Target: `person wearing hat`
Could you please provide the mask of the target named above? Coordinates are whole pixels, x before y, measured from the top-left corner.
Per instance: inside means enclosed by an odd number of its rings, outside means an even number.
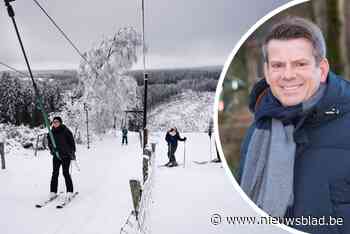
[[[66,199],[71,199],[73,192],[73,184],[71,176],[69,172],[70,164],[72,159],[75,159],[75,154],[76,148],[74,138],[72,133],[63,123],[61,117],[53,117],[52,126],[52,133],[56,144],[56,148],[58,152],[59,157],[58,159],[56,155],[49,135],[47,135],[48,140],[48,144],[50,151],[53,156],[53,168],[50,186],[50,198],[57,196],[58,183],[59,171],[61,165],[62,167],[63,174],[65,181],[67,194],[66,195]]]
[[[167,132],[165,140],[167,141],[168,145],[168,154],[169,162],[165,164],[165,166],[172,167],[176,166],[179,164],[176,162],[175,153],[178,145],[178,141],[186,141],[187,137],[181,138],[179,133],[177,130],[177,128],[173,127],[175,128],[172,128],[168,131]]]

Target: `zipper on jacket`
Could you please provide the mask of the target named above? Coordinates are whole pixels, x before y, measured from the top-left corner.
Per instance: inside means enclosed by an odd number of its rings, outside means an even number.
[[[324,114],[329,115],[339,115],[340,112],[339,109],[333,108],[331,110],[324,112]]]

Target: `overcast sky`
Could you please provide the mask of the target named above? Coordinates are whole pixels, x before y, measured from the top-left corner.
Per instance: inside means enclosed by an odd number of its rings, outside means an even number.
[[[145,0],[145,29],[146,43],[149,48],[147,58],[147,68],[154,68],[187,67],[215,65],[223,65],[237,41],[257,20],[273,9],[284,4],[290,0],[171,0]],[[75,43],[81,51],[87,51],[93,44],[98,42],[105,36],[110,36],[121,27],[132,26],[141,32],[141,0],[38,0],[41,4],[63,29]],[[32,0],[18,0],[12,3],[15,10],[17,22],[33,69],[44,69],[77,68],[81,58],[77,54],[59,33]],[[2,0],[0,10],[0,26],[1,32],[0,61],[19,69],[25,68],[24,62],[13,27]],[[135,68],[140,67],[138,63]]]

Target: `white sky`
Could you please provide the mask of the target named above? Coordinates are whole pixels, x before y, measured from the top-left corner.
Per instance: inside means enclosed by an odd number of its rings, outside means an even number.
[[[271,10],[289,1],[287,0],[187,0],[145,0],[145,34],[148,47],[147,68],[191,67],[196,66],[223,65],[234,46],[242,34],[260,18]],[[121,27],[132,26],[141,32],[141,0],[38,0],[41,4],[75,43],[81,51],[86,51],[95,43],[99,42],[103,36],[110,36]],[[17,0],[11,3],[15,10],[17,22],[33,69],[54,69],[71,68],[76,69],[80,61],[80,57],[78,55],[58,32],[32,0]],[[0,61],[18,69],[25,69],[24,60],[20,50],[13,26],[2,1],[0,8],[0,33],[1,37],[0,52]],[[140,67],[139,63],[135,67]]]

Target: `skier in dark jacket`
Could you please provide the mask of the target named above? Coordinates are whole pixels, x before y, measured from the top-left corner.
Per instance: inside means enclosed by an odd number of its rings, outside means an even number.
[[[126,146],[128,143],[128,129],[124,126],[122,129],[122,146],[125,142]]]
[[[176,161],[175,154],[178,145],[178,141],[186,141],[187,139],[186,137],[182,138],[180,136],[178,130],[177,132],[177,128],[173,127],[175,128],[172,128],[168,131],[167,131],[165,139],[167,141],[168,145],[168,154],[169,162],[164,165],[166,166],[173,167],[178,165]]]
[[[210,119],[208,129],[208,134],[210,141],[210,148],[211,150],[212,143],[211,136],[212,138],[213,130],[213,119]],[[215,147],[217,158],[214,159],[210,162],[219,163],[221,162],[221,159],[217,149],[216,143],[214,142],[215,143]],[[210,153],[212,153],[211,151],[210,149]]]
[[[350,233],[350,83],[329,71],[329,66],[326,57],[325,43],[321,32],[314,24],[299,18],[291,18],[277,24],[268,35],[263,45],[265,61],[265,78],[255,85],[251,93],[250,108],[254,115],[254,122],[248,130],[245,139],[242,144],[238,180],[242,188],[251,199],[271,216],[285,218],[294,218],[293,223],[289,223],[292,227],[308,233],[319,234],[341,234]]]
[[[55,141],[57,149],[59,156],[59,160],[55,155],[54,149],[50,138],[48,135],[48,144],[50,151],[53,156],[53,168],[50,186],[50,197],[54,197],[57,196],[58,183],[59,171],[61,164],[62,166],[63,175],[65,180],[67,194],[65,198],[70,199],[73,194],[73,183],[69,171],[71,160],[75,158],[75,154],[76,148],[74,138],[72,133],[63,123],[61,117],[54,117],[52,123],[52,131]]]

